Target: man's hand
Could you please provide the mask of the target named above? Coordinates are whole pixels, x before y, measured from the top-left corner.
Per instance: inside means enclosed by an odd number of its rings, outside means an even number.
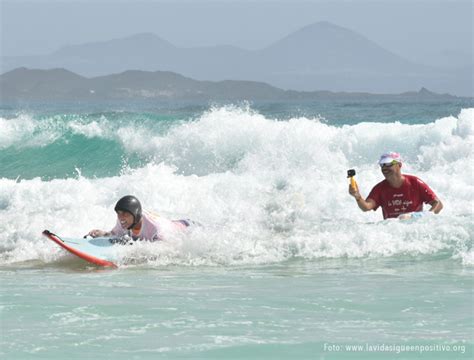
[[[434,212],[432,213],[437,214],[443,209],[443,205],[442,203],[439,199],[436,199],[429,203],[431,205],[431,209],[428,211]]]
[[[373,210],[376,206],[376,204],[374,200],[369,198],[370,199],[365,200],[363,199],[358,190],[358,188],[354,189],[355,188],[350,185],[349,186],[349,194],[355,198],[357,203],[357,204],[361,210],[366,211]]]
[[[352,187],[354,186],[349,185],[349,194],[355,198],[357,200],[361,199],[362,198],[357,188]]]

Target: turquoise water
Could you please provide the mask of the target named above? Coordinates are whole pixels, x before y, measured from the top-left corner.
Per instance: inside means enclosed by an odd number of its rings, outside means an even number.
[[[2,281],[6,308],[3,315],[4,341],[9,344],[2,347],[8,357],[27,358],[90,358],[95,357],[120,359],[165,358],[233,359],[238,358],[343,358],[348,355],[358,358],[370,358],[370,352],[335,351],[330,348],[370,344],[374,346],[385,344],[426,346],[436,344],[449,344],[454,351],[386,353],[388,358],[472,358],[472,319],[469,315],[472,311],[472,273],[444,260],[428,267],[422,259],[401,259],[371,260],[351,260],[293,261],[270,265],[211,268],[149,267],[112,271],[89,270],[72,263],[29,269],[5,270],[3,276],[9,275],[8,280]],[[383,353],[372,353],[372,358],[382,358]]]
[[[472,165],[474,108],[465,101],[442,103],[366,103],[216,104],[74,104],[3,106],[0,111],[0,206],[1,356],[7,359],[158,359],[247,359],[251,358],[356,359],[468,359],[473,357],[473,170]],[[173,218],[189,217],[203,224],[160,243],[142,243],[121,251],[118,270],[100,270],[72,257],[40,235],[45,228],[67,237],[80,236],[92,228],[110,229],[114,223],[113,205],[122,194],[136,194],[147,208]],[[356,168],[358,185],[365,196],[382,177],[376,163],[379,153],[395,149],[404,155],[404,171],[421,177],[434,189],[446,207],[439,216],[422,218],[414,222],[382,221],[380,212],[362,213],[347,193],[346,169]]]

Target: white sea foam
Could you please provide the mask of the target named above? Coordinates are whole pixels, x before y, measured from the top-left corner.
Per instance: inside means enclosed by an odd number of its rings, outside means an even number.
[[[362,123],[351,126],[335,127],[315,119],[297,118],[286,121],[276,121],[247,109],[225,108],[211,109],[194,121],[176,125],[167,132],[155,132],[145,127],[131,129],[125,124],[113,124],[105,118],[88,122],[80,119],[68,123],[69,129],[84,136],[117,139],[128,151],[141,153],[155,159],[142,168],[124,171],[120,176],[104,178],[75,178],[44,181],[38,178],[18,181],[0,178],[0,223],[1,243],[0,264],[31,260],[51,262],[66,256],[63,251],[40,236],[44,227],[64,236],[81,236],[93,228],[111,229],[115,221],[113,207],[119,196],[135,193],[146,207],[173,218],[189,217],[204,224],[160,243],[143,243],[121,250],[120,264],[146,263],[152,266],[174,264],[187,265],[254,264],[277,262],[295,258],[312,259],[444,254],[472,266],[473,215],[472,210],[474,187],[472,177],[474,109],[465,109],[457,116],[446,117],[425,125],[412,125],[397,123]],[[347,192],[346,169],[355,167],[361,192],[367,195],[373,185],[383,179],[376,163],[379,154],[388,150],[400,151],[404,158],[404,171],[419,176],[431,186],[443,201],[445,208],[439,216],[423,218],[415,222],[381,221],[381,212],[362,213]],[[54,138],[62,128],[53,122],[39,130],[31,118],[25,117],[16,122],[25,124],[23,129],[2,119],[13,141],[2,135],[0,146],[10,146],[24,135],[22,131],[44,131]]]
[[[90,122],[86,122],[79,120],[72,121],[68,125],[73,133],[83,135],[88,138],[92,138],[96,137],[101,138],[112,138],[113,128],[108,121],[103,115],[99,121],[94,120]]]
[[[29,115],[21,114],[13,119],[8,119],[0,117],[0,149],[4,149],[11,146],[24,147],[40,147],[51,143],[61,136],[62,131],[60,129],[61,125],[52,127],[53,119],[44,122],[34,119]]]

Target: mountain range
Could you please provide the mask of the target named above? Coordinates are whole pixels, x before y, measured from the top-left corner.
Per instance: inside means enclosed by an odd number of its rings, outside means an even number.
[[[448,92],[458,95],[473,95],[472,80],[472,67],[454,70],[439,69],[413,63],[381,47],[363,36],[352,31],[327,22],[319,22],[307,26],[259,50],[247,50],[226,45],[211,47],[180,48],[153,34],[148,33],[135,35],[125,38],[93,43],[66,46],[48,55],[15,57],[2,57],[2,73],[20,67],[43,69],[63,68],[85,76],[98,76],[123,72],[127,70],[158,71],[171,71],[199,80],[219,81],[231,79],[264,82],[280,88],[302,91],[328,90],[333,91],[348,91],[382,93],[399,93],[404,91],[426,87],[438,92]]]
[[[141,100],[164,101],[198,101],[203,102],[227,100],[274,101],[357,100],[380,99],[394,101],[426,101],[449,100],[456,97],[446,94],[442,95],[431,92],[424,88],[417,92],[409,92],[398,94],[377,95],[366,93],[336,93],[327,91],[301,92],[290,90],[283,90],[261,82],[228,80],[216,82],[195,80],[172,72],[150,72],[135,70],[131,70],[116,74],[87,78],[64,69],[40,70],[33,70],[25,68],[19,68],[0,75],[0,100],[5,103],[14,102],[53,102],[117,100],[126,101]]]

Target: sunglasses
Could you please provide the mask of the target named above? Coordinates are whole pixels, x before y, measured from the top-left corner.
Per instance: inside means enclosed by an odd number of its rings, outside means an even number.
[[[397,164],[399,163],[395,160],[391,161],[393,162],[388,163],[380,164],[380,167],[383,168],[387,167],[391,167],[396,164]]]

